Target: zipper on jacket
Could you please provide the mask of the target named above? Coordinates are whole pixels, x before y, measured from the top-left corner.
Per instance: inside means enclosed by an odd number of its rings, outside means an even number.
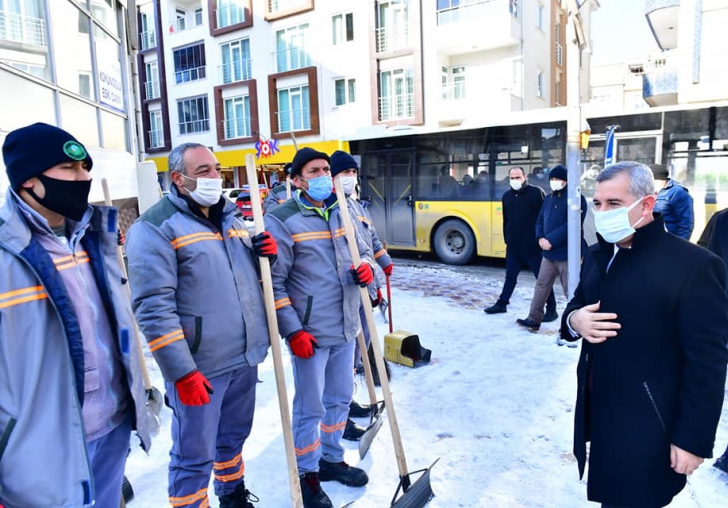
[[[643,385],[652,405],[655,412],[657,416],[664,431],[667,433],[667,431],[665,423],[650,389],[647,382],[644,382]]]
[[[5,429],[0,437],[0,460],[1,460],[8,443],[10,437],[17,422],[16,418],[10,418],[7,425]]]

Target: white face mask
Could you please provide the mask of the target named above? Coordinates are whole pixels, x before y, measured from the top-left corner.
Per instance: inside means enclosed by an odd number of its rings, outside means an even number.
[[[349,196],[354,192],[357,182],[357,176],[342,176],[338,178],[341,183],[342,187],[344,191],[345,195]]]
[[[222,178],[199,178],[195,179],[182,175],[184,179],[196,180],[197,184],[196,190],[190,191],[189,195],[199,206],[208,207],[217,204],[220,199],[222,192]]]
[[[520,190],[523,186],[523,181],[519,180],[515,180],[511,179],[510,181],[510,185],[512,189],[516,191]]]
[[[643,198],[640,198],[631,205],[627,207],[623,207],[611,210],[599,212],[594,212],[595,225],[598,233],[609,243],[617,243],[622,240],[635,233],[635,226],[641,222],[644,217],[641,217],[634,225],[630,224],[628,212],[639,204]]]
[[[556,192],[562,190],[565,186],[565,182],[564,182],[560,180],[556,180],[554,181],[550,181],[550,187],[552,191]]]

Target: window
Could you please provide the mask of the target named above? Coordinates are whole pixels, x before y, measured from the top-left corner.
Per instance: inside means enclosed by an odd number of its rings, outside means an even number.
[[[522,0],[509,0],[510,4],[510,11],[512,15],[515,19],[519,19],[520,15],[520,1]]]
[[[217,24],[217,28],[222,28],[245,22],[245,9],[242,0],[218,0],[216,14]]]
[[[194,12],[194,18],[195,26],[197,26],[202,25],[203,21],[203,12],[201,6],[200,8],[196,8]]]
[[[414,116],[414,94],[413,73],[411,68],[386,71],[380,72],[380,97],[379,102],[380,120],[384,121],[399,118],[410,118]]]
[[[299,7],[303,7],[307,4],[305,0],[268,0],[268,7],[270,13],[274,13]]]
[[[180,7],[175,9],[177,28],[178,31],[182,31],[187,28],[186,15],[186,11]]]
[[[204,79],[206,75],[204,43],[200,43],[195,45],[179,49],[173,50],[174,60],[175,82],[179,84],[197,80]]]
[[[149,135],[149,148],[159,148],[164,146],[164,140],[162,118],[161,111],[149,111],[150,128]]]
[[[307,85],[278,90],[278,103],[279,107],[278,116],[278,132],[288,132],[300,130],[309,130],[311,127],[309,97],[309,90]]]
[[[78,76],[79,87],[78,88],[78,94],[91,100],[91,75],[84,73],[79,73]]]
[[[377,52],[391,51],[409,46],[409,31],[408,8],[408,2],[397,0],[385,0],[378,3],[377,38]]]
[[[145,50],[156,47],[156,35],[154,27],[153,17],[142,11],[141,16],[140,37],[141,49]]]
[[[538,71],[536,77],[536,95],[539,99],[544,97],[543,84],[543,73],[542,71]]]
[[[252,72],[251,68],[250,47],[249,39],[245,38],[221,45],[222,59],[222,79],[224,84],[251,79]]]
[[[145,73],[146,77],[145,88],[145,96],[146,100],[156,99],[160,97],[160,85],[159,81],[158,64],[156,60],[151,62],[145,63]]]
[[[0,0],[0,39],[42,46],[46,46],[45,14],[42,5],[37,2],[10,0]],[[88,34],[88,16],[83,16],[86,21],[85,33]]]
[[[282,72],[299,69],[310,66],[310,58],[305,49],[305,40],[309,25],[305,24],[298,26],[289,28],[285,30],[276,31],[276,54],[277,72]]]
[[[465,66],[455,66],[450,69],[443,65],[441,74],[442,92],[442,98],[446,100],[460,100],[465,99]]]
[[[557,79],[555,82],[555,102],[556,106],[562,106],[561,97],[561,81]]]
[[[225,139],[245,138],[251,136],[251,121],[250,104],[249,95],[226,98],[224,101],[225,119]]]
[[[543,31],[544,27],[543,23],[544,19],[544,6],[538,2],[537,7],[537,28],[542,31]]]
[[[448,98],[449,73],[448,66],[441,66],[441,77],[442,95],[442,99],[447,100]]]
[[[355,78],[342,78],[334,80],[335,90],[335,106],[341,106],[346,104],[355,102]]]
[[[79,10],[78,13],[78,32],[82,34],[89,34],[90,26],[90,20],[88,16]]]
[[[440,25],[456,22],[463,20],[469,20],[489,16],[490,8],[489,4],[494,0],[437,0],[437,24]]]
[[[178,107],[178,117],[179,131],[180,135],[192,133],[209,131],[209,120],[207,96],[180,100],[177,102]]]
[[[332,17],[333,41],[333,45],[339,45],[345,42],[353,41],[354,37],[353,18],[353,13],[348,13],[346,14],[339,14]]]

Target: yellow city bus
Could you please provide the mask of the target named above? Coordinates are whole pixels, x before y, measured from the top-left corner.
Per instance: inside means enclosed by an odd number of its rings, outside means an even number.
[[[369,209],[380,237],[392,249],[434,253],[445,263],[456,265],[466,264],[475,256],[504,257],[501,197],[509,188],[508,171],[515,166],[523,167],[530,183],[541,187],[549,193],[547,169],[565,162],[566,126],[566,110],[561,108],[513,114],[511,124],[487,125],[483,127],[350,140],[351,153],[360,156],[361,198],[369,202]],[[594,187],[594,178],[604,163],[606,128],[618,124],[614,144],[615,160],[636,160],[647,164],[658,162],[670,167],[671,176],[688,187],[695,201],[695,237],[699,236],[705,223],[715,209],[728,206],[728,102],[721,105],[685,107],[664,107],[613,116],[587,116],[592,133],[588,149],[581,152],[582,192],[589,198]]]

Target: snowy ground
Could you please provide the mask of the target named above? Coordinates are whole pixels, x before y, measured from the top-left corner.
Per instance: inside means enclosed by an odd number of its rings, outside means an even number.
[[[392,391],[409,471],[421,469],[440,459],[432,471],[431,485],[435,495],[429,507],[560,507],[597,506],[586,501],[586,484],[579,480],[575,458],[571,455],[577,350],[554,345],[558,323],[544,324],[540,333],[531,333],[515,325],[515,318],[526,317],[534,280],[524,272],[507,314],[486,316],[481,308],[495,301],[502,285],[503,270],[477,266],[460,269],[398,258],[392,279],[394,327],[418,334],[424,347],[432,350],[432,364],[416,369],[393,365]],[[257,506],[268,508],[285,507],[291,505],[271,357],[261,366],[254,428],[244,451],[246,486],[262,499]],[[359,461],[356,443],[345,442],[347,463],[365,468],[371,480],[364,488],[348,488],[332,482],[322,484],[336,507],[354,500],[356,507],[388,507],[397,486],[398,472],[389,426],[385,423],[364,460]],[[168,506],[166,493],[170,414],[165,407],[160,435],[155,439],[149,457],[136,448],[128,460],[127,475],[136,491],[132,507],[156,508]],[[710,459],[691,477],[688,486],[670,505],[677,508],[708,508],[726,506],[728,495],[728,476],[711,467]],[[723,411],[715,453],[719,455],[728,443],[728,404]],[[283,351],[290,399],[293,389],[288,352]],[[366,389],[361,379],[357,379],[356,400],[367,402]],[[161,375],[151,361],[153,384],[162,387]],[[389,330],[377,311],[380,341]],[[219,506],[210,488],[211,507]]]

